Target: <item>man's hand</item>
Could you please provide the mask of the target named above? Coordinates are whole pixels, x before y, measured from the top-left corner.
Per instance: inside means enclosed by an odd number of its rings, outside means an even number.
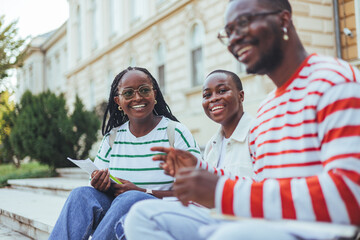
[[[215,207],[215,193],[217,182],[219,178],[218,176],[201,169],[188,168],[184,168],[179,170],[178,174],[176,176],[176,180],[173,188],[175,196],[181,201],[183,205],[187,206],[191,200],[192,201],[198,203],[206,207],[211,208]]]
[[[92,180],[91,181],[91,185],[96,189],[102,192],[105,192],[109,190],[111,182],[109,176],[109,170],[107,169],[103,170],[98,170],[94,171],[91,175]]]
[[[159,155],[155,155],[152,160],[159,161],[165,161],[159,165],[164,169],[165,173],[169,175],[174,177],[177,173],[180,168],[187,167],[195,167],[198,161],[196,157],[190,153],[190,152],[178,149],[173,148],[157,147],[152,147],[151,150],[153,151],[157,151],[165,153],[166,154]]]
[[[114,192],[114,196],[116,197],[121,194],[127,191],[131,190],[135,190],[142,191],[143,189],[138,187],[134,184],[131,182],[124,179],[118,178],[117,179],[123,184],[112,183],[111,185]]]

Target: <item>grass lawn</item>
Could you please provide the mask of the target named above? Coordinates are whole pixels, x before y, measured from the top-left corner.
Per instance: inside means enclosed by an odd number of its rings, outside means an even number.
[[[57,176],[56,175],[56,173],[51,171],[51,170],[47,165],[43,165],[37,162],[29,162],[31,163],[27,163],[21,164],[20,168],[16,168],[13,164],[1,164],[0,167],[0,187],[3,187],[7,185],[7,180],[10,179],[36,178]]]

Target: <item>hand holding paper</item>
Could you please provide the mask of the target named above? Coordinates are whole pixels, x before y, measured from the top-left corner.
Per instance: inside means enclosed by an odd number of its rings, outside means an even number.
[[[99,170],[95,164],[88,158],[84,160],[75,160],[68,157],[67,159],[72,162],[76,165],[82,169],[90,175],[96,170]],[[123,184],[120,181],[110,174],[110,179],[115,182],[119,184]]]

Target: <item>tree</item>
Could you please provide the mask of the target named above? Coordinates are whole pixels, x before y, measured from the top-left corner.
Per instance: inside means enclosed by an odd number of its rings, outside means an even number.
[[[63,94],[57,96],[53,93],[49,92],[40,93],[39,95],[34,95],[28,91],[23,94],[20,102],[19,111],[12,131],[10,135],[10,141],[15,153],[22,158],[28,156],[39,161],[48,164],[51,168],[73,166],[71,162],[67,161],[65,157],[77,158],[87,156],[93,144],[96,140],[96,134],[99,128],[100,123],[95,114],[85,110],[79,98],[76,99],[75,110],[70,117],[66,106],[66,102]]]
[[[21,65],[25,55],[25,51],[23,51],[25,47],[25,43],[26,39],[22,39],[18,37],[17,21],[14,21],[7,25],[5,25],[5,17],[3,14],[0,18],[0,84],[4,78],[8,77],[8,70],[20,65]]]
[[[76,154],[76,159],[83,159],[87,158],[89,152],[93,144],[97,139],[97,131],[94,131],[94,129],[98,129],[100,122],[98,118],[94,112],[85,111],[84,106],[79,97],[76,95],[75,107],[74,111],[71,117],[71,120],[74,127],[74,132],[75,136],[74,139],[77,140],[74,144],[74,151]]]
[[[14,124],[15,116],[15,104],[9,100],[11,95],[8,91],[4,91],[0,93],[0,163],[5,163],[14,162],[17,167],[19,166],[19,162],[15,155],[10,143],[10,133],[12,128]]]

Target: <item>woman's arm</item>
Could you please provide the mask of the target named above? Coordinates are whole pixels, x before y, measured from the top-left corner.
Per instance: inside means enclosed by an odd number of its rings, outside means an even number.
[[[117,178],[119,181],[123,183],[124,184],[119,184],[113,183],[112,182],[111,187],[114,192],[114,195],[115,197],[125,192],[130,190],[134,190],[146,193],[147,189],[141,188],[137,186],[133,183],[124,179],[118,178]],[[158,198],[173,196],[173,191],[171,190],[152,190],[152,195]]]

